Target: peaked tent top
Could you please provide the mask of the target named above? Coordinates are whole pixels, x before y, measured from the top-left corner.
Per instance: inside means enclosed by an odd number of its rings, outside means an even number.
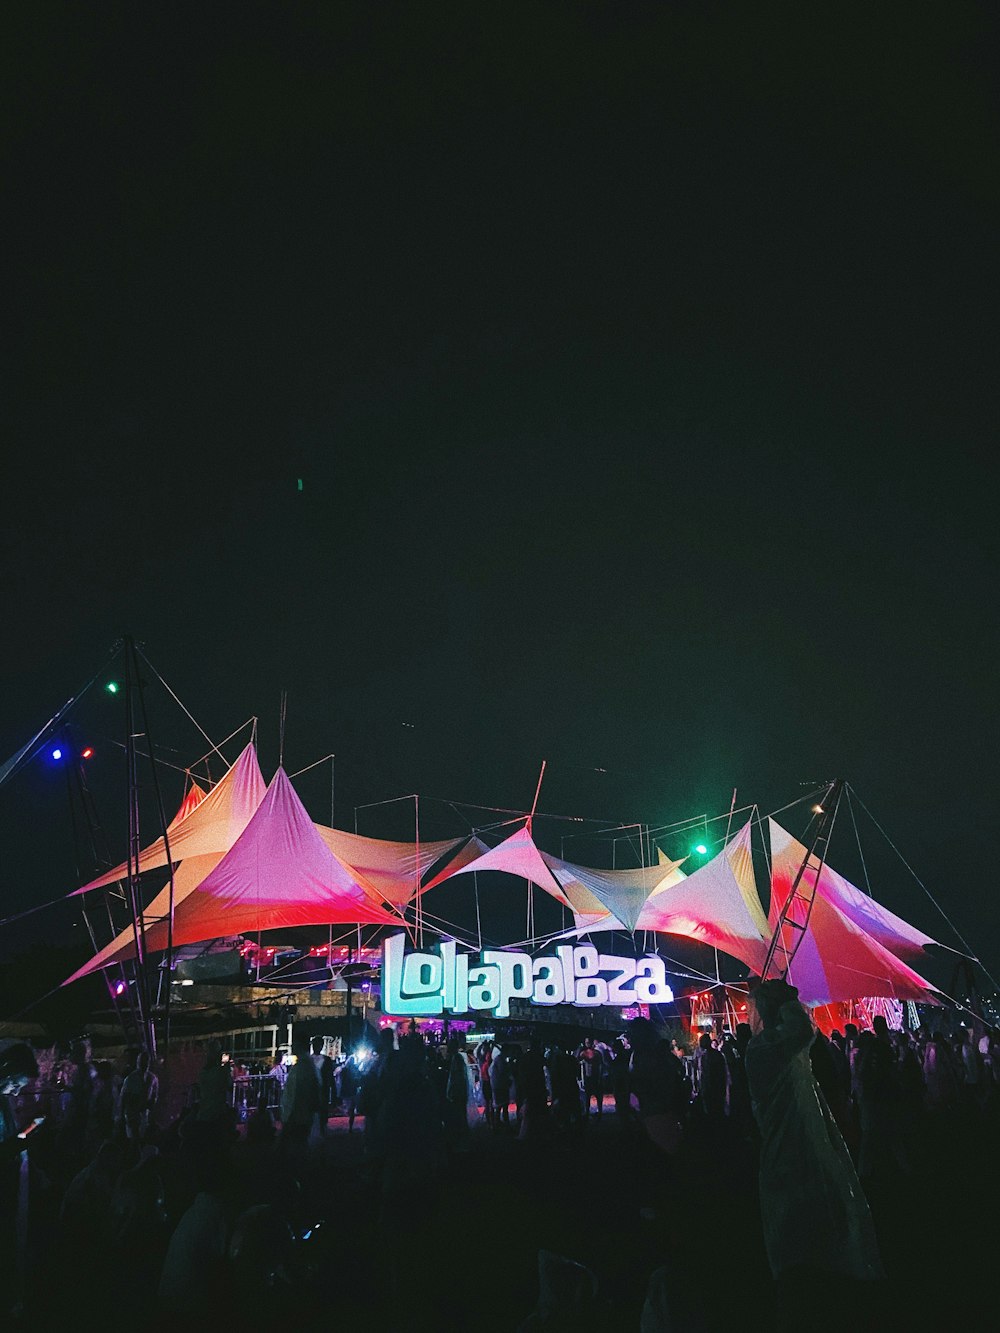
[[[572,904],[563,891],[534,842],[530,831],[525,824],[495,847],[489,848],[477,838],[471,839],[468,848],[479,853],[469,860],[464,862],[464,854],[431,881],[427,888],[458,874],[491,870],[495,870],[526,879],[554,897],[565,906],[572,909]]]
[[[644,907],[651,897],[667,887],[684,879],[679,862],[665,861],[659,864],[627,869],[603,870],[581,866],[543,854],[545,863],[551,870],[573,907],[578,925],[587,925],[591,929],[623,928],[629,931],[635,930]],[[613,919],[616,924],[610,927],[602,924],[602,918]]]
[[[806,932],[795,949],[801,933],[792,926],[785,925],[774,960],[779,969],[794,951],[788,970],[788,981],[798,988],[801,1001],[812,1006],[867,996],[877,996],[929,1001],[935,988],[852,919],[824,892],[822,880],[814,898]],[[780,828],[783,837],[772,855],[771,929],[775,929],[797,872],[808,850]]]
[[[252,743],[247,745],[234,764],[213,788],[183,818],[179,816],[168,828],[171,861],[178,862],[188,857],[229,851],[243,832],[264,796],[265,786]],[[167,855],[162,837],[141,851],[138,860],[140,873],[167,865]],[[128,874],[126,861],[73,892],[72,896],[116,882]]]
[[[938,942],[891,912],[840,875],[825,863],[820,874],[817,893],[880,944],[898,957],[913,961],[919,958],[927,945],[934,945]],[[806,857],[807,849],[771,817],[769,827],[772,857],[782,868],[783,876],[787,863],[795,861],[791,879]],[[807,866],[802,881],[811,888],[816,881],[815,869]],[[782,879],[783,902],[791,886],[791,880],[785,885]]]
[[[175,880],[174,944],[178,946],[223,936],[288,927],[344,923],[401,925],[401,918],[374,900],[371,894],[330,851],[316,829],[283,770],[279,768],[251,820],[232,848],[194,885],[181,884],[186,891],[178,903]],[[147,949],[152,952],[167,948],[167,921],[159,920],[147,926]],[[77,976],[104,964],[93,959]]]
[[[168,834],[172,833],[175,828],[203,801],[208,793],[196,781],[192,780],[190,786],[183,799],[174,817],[168,825]]]
[[[759,971],[766,957],[768,928],[755,885],[750,848],[751,825],[749,821],[717,855],[686,877],[675,871],[670,880],[651,894],[640,912],[635,928],[677,935],[717,948],[739,959],[753,971]],[[621,923],[599,923],[596,929],[617,929]]]
[[[456,858],[450,855],[461,851],[469,841],[466,837],[450,840],[415,843],[373,839],[317,824],[316,829],[326,845],[342,864],[350,867],[380,898],[402,908],[421,890],[421,880],[424,874],[444,858],[450,858],[435,883],[452,871]],[[479,853],[473,847],[472,858]]]

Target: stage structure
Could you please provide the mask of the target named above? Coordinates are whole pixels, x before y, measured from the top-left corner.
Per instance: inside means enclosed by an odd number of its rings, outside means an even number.
[[[252,739],[215,784],[189,781],[174,819],[166,822],[145,705],[139,653],[129,639],[120,648],[124,668],[128,818],[127,856],[68,895],[89,895],[121,883],[131,920],[67,980],[125,965],[134,966],[144,1045],[152,1049],[156,1042],[150,981],[154,965],[169,978],[175,949],[219,937],[261,938],[263,931],[343,925],[368,930],[370,945],[381,938],[384,1009],[396,1015],[508,1014],[511,999],[535,1006],[631,1007],[662,1002],[671,993],[660,948],[668,937],[683,938],[741,962],[749,984],[761,976],[785,975],[809,1006],[868,1000],[936,1002],[943,994],[914,966],[944,945],[886,909],[834,870],[829,858],[837,813],[851,791],[842,779],[789,804],[813,800],[818,821],[808,846],[752,807],[751,817],[733,830],[735,792],[723,839],[705,838],[696,855],[673,860],[650,838],[638,868],[594,867],[553,855],[536,841],[538,794],[513,831],[492,846],[485,828],[452,839],[420,840],[418,798],[413,842],[364,837],[312,821],[283,767],[265,784]],[[514,877],[548,894],[571,919],[559,938],[530,936],[511,948],[482,949],[474,959],[457,945],[462,935],[425,911],[425,896],[447,881],[464,877],[478,896],[478,876],[492,871]],[[161,835],[144,848],[139,842],[139,740],[146,744]],[[753,834],[766,826],[770,844],[769,906],[765,911],[755,875]],[[44,727],[0,772],[15,772],[50,735]],[[634,941],[631,957],[591,942],[611,933]],[[424,931],[440,937],[424,947]],[[53,720],[63,726],[67,704]],[[654,948],[638,948],[639,933]],[[416,950],[404,948],[407,933]]]

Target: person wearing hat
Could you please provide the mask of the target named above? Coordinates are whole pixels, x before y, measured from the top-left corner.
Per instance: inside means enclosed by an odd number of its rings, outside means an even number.
[[[798,989],[779,979],[763,981],[752,994],[755,1033],[746,1047],[745,1066],[755,1118],[760,1130],[760,1200],[765,1242],[770,1266],[776,1278],[807,1280],[817,1274],[834,1272],[854,1279],[871,1280],[884,1276],[870,1212],[843,1138],[812,1074],[809,1051],[815,1035],[811,1018],[798,999]]]

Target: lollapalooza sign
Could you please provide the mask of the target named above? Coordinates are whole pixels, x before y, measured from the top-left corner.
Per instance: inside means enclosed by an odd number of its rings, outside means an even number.
[[[489,1011],[498,1017],[509,1017],[511,998],[523,999],[540,1006],[567,1004],[586,1008],[667,1003],[673,999],[661,957],[650,954],[638,959],[600,953],[593,945],[558,945],[553,953],[534,956],[514,950],[483,949],[477,958],[459,951],[454,941],[440,941],[435,952],[406,951],[404,933],[385,938],[382,949],[382,1009],[392,1016],[429,1016],[478,1010]]]

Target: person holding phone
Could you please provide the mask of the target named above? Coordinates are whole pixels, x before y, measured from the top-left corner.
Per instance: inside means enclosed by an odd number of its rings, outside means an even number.
[[[15,1043],[0,1052],[0,1144],[9,1149],[12,1143],[18,1152],[23,1144],[18,1144],[18,1131],[14,1114],[13,1100],[29,1081],[38,1075],[37,1063],[30,1047],[25,1043]]]
[[[20,1137],[14,1113],[13,1099],[38,1073],[37,1063],[30,1047],[24,1043],[13,1043],[0,1051],[0,1317],[7,1314],[17,1299],[19,1290],[18,1273],[17,1215],[20,1177],[20,1157],[29,1139]]]

